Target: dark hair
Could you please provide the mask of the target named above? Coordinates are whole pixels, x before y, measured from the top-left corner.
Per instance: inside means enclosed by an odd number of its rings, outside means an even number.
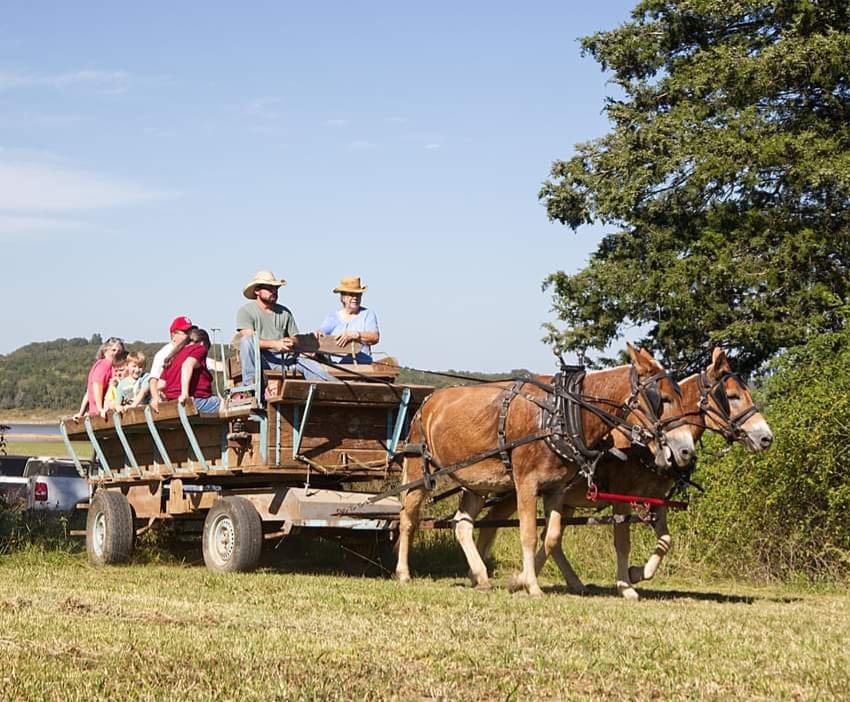
[[[122,348],[122,350],[116,353],[112,360],[112,366],[116,367],[120,366],[124,364],[128,361],[128,353]]]
[[[189,331],[189,339],[190,343],[203,343],[207,349],[211,347],[211,343],[209,335],[206,330],[195,327]]]

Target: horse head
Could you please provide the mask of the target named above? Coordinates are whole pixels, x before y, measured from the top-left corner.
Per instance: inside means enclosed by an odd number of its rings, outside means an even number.
[[[733,372],[725,352],[719,348],[715,348],[712,354],[712,361],[704,371],[699,374],[700,408],[707,427],[723,435],[729,442],[740,441],[751,452],[766,451],[772,444],[774,436],[764,417],[759,411],[753,400],[747,384]]]
[[[655,456],[656,467],[665,468],[671,466],[671,461],[680,466],[690,465],[696,455],[693,438],[687,422],[681,389],[657,360],[645,349],[638,349],[627,343],[627,350],[632,361],[632,393],[626,404],[628,413],[624,418],[637,429],[632,443],[643,443]]]

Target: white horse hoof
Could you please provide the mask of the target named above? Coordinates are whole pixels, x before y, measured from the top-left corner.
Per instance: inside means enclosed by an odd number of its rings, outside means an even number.
[[[406,574],[397,574],[398,579],[398,583],[403,586],[410,585],[411,581],[410,575]]]
[[[619,593],[626,600],[635,601],[640,599],[638,592],[634,589],[630,583],[625,583],[619,580],[616,585]]]
[[[492,588],[491,582],[489,580],[484,580],[477,582],[474,586],[475,591],[490,591]]]

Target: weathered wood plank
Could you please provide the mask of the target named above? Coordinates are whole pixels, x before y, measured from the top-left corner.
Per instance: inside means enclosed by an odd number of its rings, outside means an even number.
[[[359,382],[331,383],[327,382],[317,382],[286,378],[281,389],[277,395],[271,398],[272,402],[292,403],[306,401],[310,385],[315,384],[314,402],[319,403],[367,404],[387,406],[396,406],[400,403],[404,387],[409,387],[411,391],[411,403],[417,407],[434,389],[429,386],[389,386],[382,384]]]

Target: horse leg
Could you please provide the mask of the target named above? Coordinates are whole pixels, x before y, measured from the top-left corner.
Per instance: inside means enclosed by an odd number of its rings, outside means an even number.
[[[627,520],[614,525],[614,543],[617,559],[617,577],[616,586],[619,593],[625,598],[631,600],[639,599],[638,593],[632,586],[629,573],[630,537],[630,524]],[[628,504],[615,503],[612,508],[615,515],[629,516],[631,509]]]
[[[569,589],[576,594],[587,594],[587,589],[575,572],[563,551],[562,543],[563,529],[562,515],[554,510],[551,515],[547,514],[547,525],[543,538],[543,546],[538,550],[535,560],[535,568],[538,576],[548,557],[552,556],[562,574]],[[576,512],[573,507],[562,507],[563,516],[570,517]]]
[[[476,589],[487,590],[491,588],[486,566],[480,555],[473,538],[474,520],[483,508],[486,499],[470,491],[464,490],[458,509],[454,516],[455,526],[455,537],[463,550],[470,568],[469,575],[472,584]]]
[[[508,584],[508,588],[512,593],[524,588],[532,596],[542,596],[543,593],[538,584],[535,568],[535,554],[537,543],[536,523],[537,505],[536,485],[531,481],[522,481],[517,484],[517,507],[522,553],[523,567],[520,574],[511,578]]]
[[[653,526],[658,540],[654,552],[643,567],[639,566],[632,566],[629,570],[629,578],[632,583],[636,583],[642,580],[649,580],[653,578],[661,562],[672,546],[672,542],[667,523],[667,509],[664,505],[651,508],[655,518]]]
[[[409,568],[409,552],[411,544],[420,520],[420,512],[427,493],[423,487],[409,489],[403,498],[399,519],[398,544],[398,557],[395,571],[400,584],[408,584],[411,579]],[[417,479],[422,473],[422,459],[409,457],[405,459],[403,474],[403,482]]]
[[[476,545],[482,560],[486,562],[491,557],[493,548],[498,530],[497,527],[480,528]],[[503,498],[491,508],[487,514],[487,519],[508,519],[516,510],[516,496],[512,493]]]

